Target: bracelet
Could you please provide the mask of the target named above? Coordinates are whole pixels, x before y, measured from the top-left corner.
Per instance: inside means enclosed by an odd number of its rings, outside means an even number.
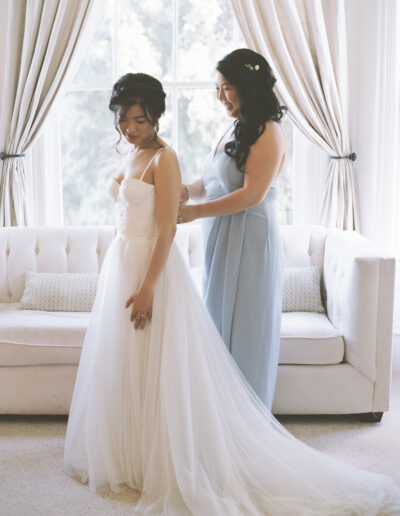
[[[187,195],[187,199],[185,203],[186,204],[189,200],[190,196],[188,186],[185,184],[182,185],[182,186],[185,191],[186,191]]]

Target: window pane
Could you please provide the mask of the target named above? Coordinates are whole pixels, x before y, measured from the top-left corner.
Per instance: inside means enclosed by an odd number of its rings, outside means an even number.
[[[113,115],[108,109],[109,91],[74,92],[68,93],[63,100],[60,113],[62,140],[62,155],[64,223],[68,225],[112,224],[114,220],[114,213],[112,200],[107,194],[107,182],[112,175],[116,174],[122,157],[114,150],[113,145],[118,139],[118,135],[113,126]]]
[[[160,80],[167,80],[172,78],[172,30],[173,12],[171,0],[154,0],[147,2],[140,0],[120,0],[117,4],[118,8],[117,12],[116,39],[117,72],[119,76],[128,72],[143,72],[154,76]]]
[[[203,163],[206,157],[212,150],[213,144],[223,130],[228,127],[231,121],[226,115],[216,99],[215,89],[180,89],[178,92],[178,135],[179,157],[182,174],[182,179],[184,183],[189,183],[200,177],[202,173]]]
[[[225,0],[179,0],[179,7],[178,41],[177,58],[177,76],[180,81],[194,80],[199,81],[213,80],[213,75],[217,61],[238,46],[234,39],[236,32],[234,28],[234,15],[229,1]]]
[[[95,34],[88,50],[80,66],[74,79],[73,84],[108,84],[112,82],[112,39],[113,15],[112,0],[108,0],[107,3],[105,15]]]

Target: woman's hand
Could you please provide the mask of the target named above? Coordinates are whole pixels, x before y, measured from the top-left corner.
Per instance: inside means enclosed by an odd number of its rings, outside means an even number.
[[[149,288],[142,288],[134,294],[127,300],[125,308],[128,308],[132,303],[132,308],[131,312],[130,319],[134,324],[135,329],[142,329],[145,327],[147,316],[150,322],[152,316],[153,294],[153,290]]]
[[[180,205],[183,205],[187,203],[189,199],[189,194],[187,185],[182,185],[181,189],[180,200]]]
[[[198,207],[198,205],[194,204],[192,205],[188,205],[180,206],[177,221],[178,225],[180,223],[185,223],[190,222],[198,218],[199,218]]]

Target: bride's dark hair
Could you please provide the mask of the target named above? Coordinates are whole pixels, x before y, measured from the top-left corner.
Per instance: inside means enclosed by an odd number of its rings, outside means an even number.
[[[132,105],[138,104],[142,107],[147,121],[154,126],[157,126],[158,120],[165,111],[165,101],[166,95],[163,89],[161,82],[149,75],[144,73],[127,73],[119,78],[113,86],[111,97],[109,103],[109,108],[114,114],[114,124],[115,128],[119,134],[119,139],[116,145],[117,147],[121,139],[121,135],[118,124],[120,119]]]
[[[225,146],[226,154],[234,158],[239,169],[243,170],[251,146],[265,130],[266,122],[273,120],[279,122],[287,110],[286,106],[281,106],[273,90],[276,80],[269,64],[263,56],[249,49],[236,49],[217,62],[216,68],[237,90],[240,101],[240,107],[239,118],[235,121],[234,140],[229,142]]]

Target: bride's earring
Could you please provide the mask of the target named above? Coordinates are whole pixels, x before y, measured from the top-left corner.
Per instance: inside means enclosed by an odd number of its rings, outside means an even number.
[[[159,123],[157,120],[154,125],[155,131],[157,134],[159,131]]]

